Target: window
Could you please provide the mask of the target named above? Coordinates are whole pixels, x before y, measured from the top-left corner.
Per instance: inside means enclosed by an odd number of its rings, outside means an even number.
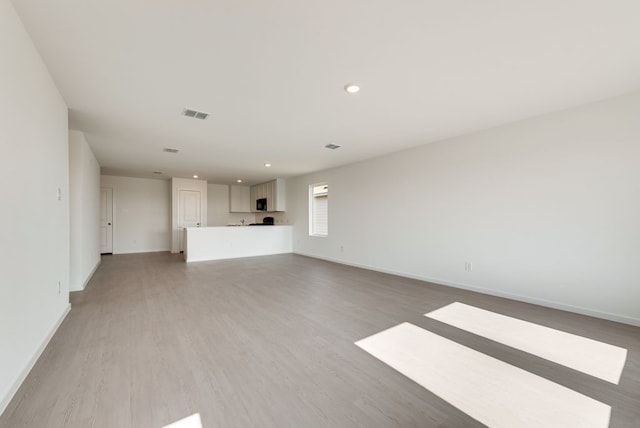
[[[310,216],[309,220],[310,224],[310,235],[315,236],[328,236],[328,184],[315,184],[310,186]]]

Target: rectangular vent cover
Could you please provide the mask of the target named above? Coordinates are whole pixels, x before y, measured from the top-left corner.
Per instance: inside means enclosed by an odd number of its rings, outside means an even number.
[[[203,120],[207,118],[209,115],[209,113],[201,112],[194,110],[185,108],[182,113],[185,116],[189,117]]]
[[[332,144],[328,144],[323,147],[333,150],[337,149],[341,147],[340,145]]]

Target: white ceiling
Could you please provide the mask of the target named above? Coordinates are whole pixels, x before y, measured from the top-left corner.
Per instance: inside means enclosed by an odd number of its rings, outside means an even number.
[[[105,173],[157,177],[150,172],[161,171],[167,176],[189,177],[194,174],[213,182],[230,183],[239,177],[250,183],[291,176],[348,163],[640,89],[640,1],[636,0],[451,0],[445,1],[305,0],[13,0],[15,6],[70,109],[70,127],[84,131]],[[180,115],[185,106],[212,114],[205,122]],[[356,81],[363,89],[355,96],[343,92],[343,85]],[[177,156],[162,152],[165,146],[182,149]],[[330,142],[344,146],[334,152],[323,147]]]

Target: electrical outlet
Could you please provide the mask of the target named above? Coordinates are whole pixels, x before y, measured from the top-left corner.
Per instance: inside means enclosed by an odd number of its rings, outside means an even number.
[[[58,187],[57,190],[57,200],[60,201],[62,200],[62,191],[60,187]]]
[[[57,283],[57,293],[60,294],[61,292],[61,283],[59,280]]]
[[[468,261],[465,261],[465,271],[469,271],[469,272],[473,270],[472,262]]]
[[[344,252],[344,248],[342,244],[340,248],[341,252]]]

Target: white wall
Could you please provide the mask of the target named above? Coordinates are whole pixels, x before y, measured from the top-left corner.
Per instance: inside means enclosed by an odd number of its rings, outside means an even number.
[[[0,143],[3,154],[0,158],[0,179],[5,185],[2,197],[0,240],[1,249],[0,260],[0,412],[2,412],[68,310],[69,266],[69,212],[67,108],[9,0],[0,0],[0,111]],[[58,187],[61,191],[61,201],[57,196]]]
[[[100,167],[82,132],[69,130],[69,166],[70,212],[70,291],[83,290],[100,262]]]
[[[137,178],[101,175],[101,187],[113,189],[113,254],[161,251],[170,251],[170,212],[171,208],[170,201],[171,186],[168,180]]]
[[[207,226],[226,226],[229,222],[229,186],[217,184],[207,183]]]
[[[292,179],[288,184],[288,213],[294,224],[294,252],[325,258],[432,281],[543,304],[640,325],[640,118],[640,92],[630,95],[524,121],[494,129],[429,145],[364,162]],[[329,182],[329,237],[321,238],[308,236],[308,184]],[[473,262],[473,271],[464,271],[465,261]]]
[[[174,254],[180,251],[180,244],[182,239],[183,229],[178,227],[179,201],[179,194],[181,190],[190,190],[200,192],[201,199],[200,202],[201,209],[200,216],[200,222],[202,227],[207,227],[207,221],[208,197],[207,182],[204,180],[175,178],[174,176],[171,180],[171,250]]]
[[[256,221],[256,215],[253,213],[229,213],[229,207],[230,203],[229,196],[229,186],[227,185],[208,183],[207,188],[207,203],[208,207],[207,214],[207,226],[225,226],[229,224],[239,224],[244,219],[246,224],[253,223]]]

